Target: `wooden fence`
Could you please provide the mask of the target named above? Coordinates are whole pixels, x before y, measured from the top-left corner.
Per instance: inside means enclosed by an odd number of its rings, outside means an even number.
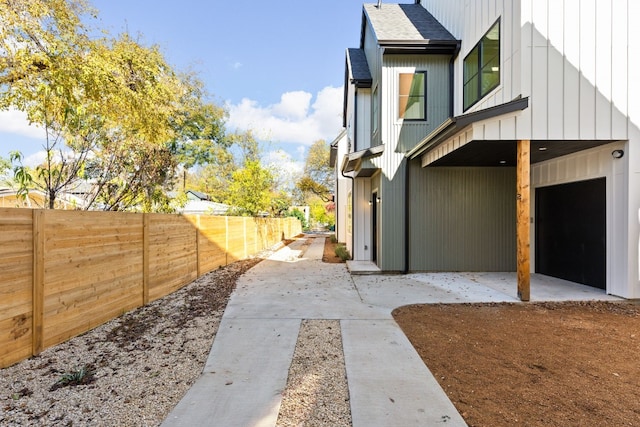
[[[70,211],[0,208],[0,368],[8,366],[97,326],[128,311],[173,292],[206,273],[272,246],[282,240],[302,233],[300,222],[294,218],[254,218]]]

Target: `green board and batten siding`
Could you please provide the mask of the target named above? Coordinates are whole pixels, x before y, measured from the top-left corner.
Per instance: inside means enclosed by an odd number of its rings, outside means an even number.
[[[405,267],[405,174],[406,160],[403,154],[412,149],[427,135],[437,128],[447,119],[450,109],[448,102],[449,96],[449,65],[450,57],[446,55],[387,55],[384,59],[382,104],[388,106],[383,110],[386,115],[381,122],[387,124],[382,127],[382,139],[386,146],[382,157],[373,160],[381,170],[381,174],[372,183],[372,191],[378,189],[378,195],[382,198],[378,209],[379,213],[380,228],[379,267],[385,271],[402,271]],[[398,119],[398,109],[399,73],[404,73],[424,70],[428,74],[426,79],[427,121],[412,121]]]
[[[515,207],[515,169],[507,167],[501,168],[477,167],[445,167],[421,168],[418,162],[412,162],[410,168],[410,271],[515,271],[516,266]]]

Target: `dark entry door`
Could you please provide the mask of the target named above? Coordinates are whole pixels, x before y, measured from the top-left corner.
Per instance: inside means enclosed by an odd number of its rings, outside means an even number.
[[[543,274],[599,288],[606,289],[606,178],[596,179],[546,187],[536,189],[536,271]]]
[[[372,209],[371,208],[372,214],[371,222],[372,228],[372,262],[376,263],[377,261],[378,240],[378,236],[377,232],[378,228],[377,226],[378,208],[377,203],[378,193],[374,192],[372,195],[372,201],[371,205]]]

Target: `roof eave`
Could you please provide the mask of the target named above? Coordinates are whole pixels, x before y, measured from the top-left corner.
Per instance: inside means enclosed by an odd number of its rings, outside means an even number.
[[[426,40],[383,40],[379,42],[380,47],[384,49],[384,54],[401,54],[424,53],[455,54],[459,50],[461,42],[457,40]]]
[[[431,150],[437,146],[450,136],[467,126],[477,122],[528,108],[528,97],[519,97],[509,102],[492,107],[449,118],[442,124],[428,135],[413,149],[405,154],[408,159],[414,159]]]

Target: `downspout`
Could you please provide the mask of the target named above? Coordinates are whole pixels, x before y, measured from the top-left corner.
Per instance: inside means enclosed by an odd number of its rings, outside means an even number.
[[[410,193],[409,182],[410,184],[409,176],[409,172],[410,160],[407,158],[405,158],[405,207],[405,215],[404,222],[405,220],[404,231],[405,236],[404,243],[405,262],[404,265],[403,274],[407,274],[409,272],[410,264],[409,257],[410,259],[410,246],[409,242],[410,234],[410,227],[409,223],[410,219],[409,205]]]
[[[340,172],[343,177],[351,180],[352,196],[351,217],[352,224],[351,243],[351,251],[354,252],[354,234],[355,234],[353,230],[354,226],[353,225],[355,208],[354,197],[354,192],[355,182],[354,178],[350,176],[346,176],[342,170]],[[353,252],[351,255],[353,260]]]
[[[355,87],[354,94],[354,113],[353,126],[354,124],[353,133],[353,150],[350,152],[356,152],[358,144],[358,92],[357,87]],[[355,251],[354,226],[354,222],[355,204],[354,200],[355,186],[355,180],[353,177],[344,175],[344,173],[341,169],[342,176],[351,180],[352,195],[351,218],[352,223],[351,244],[351,252],[352,260]]]

